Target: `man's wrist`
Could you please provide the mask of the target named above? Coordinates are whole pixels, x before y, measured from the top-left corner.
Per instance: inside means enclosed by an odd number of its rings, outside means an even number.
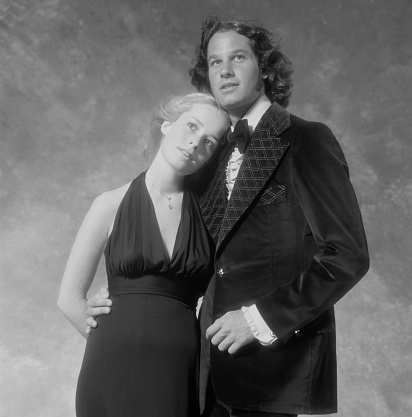
[[[272,344],[277,340],[276,336],[267,325],[261,316],[257,309],[256,305],[253,305],[249,307],[242,307],[241,309],[250,328],[255,338],[264,346],[268,346]]]

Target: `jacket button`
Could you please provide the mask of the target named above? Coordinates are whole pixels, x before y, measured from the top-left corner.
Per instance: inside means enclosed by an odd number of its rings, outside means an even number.
[[[221,268],[220,268],[217,273],[220,277],[223,277],[224,276],[226,272]]]

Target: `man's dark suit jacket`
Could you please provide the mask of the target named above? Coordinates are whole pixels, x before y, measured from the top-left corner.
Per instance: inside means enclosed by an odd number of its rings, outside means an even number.
[[[333,305],[365,275],[369,266],[366,238],[356,197],[349,179],[347,164],[340,146],[328,127],[320,123],[306,121],[292,115],[274,102],[263,116],[254,131],[229,201],[225,189],[225,172],[230,151],[210,167],[212,178],[201,199],[201,208],[206,225],[216,244],[215,273],[205,295],[201,311],[202,347],[200,381],[200,402],[203,410],[207,383],[210,376],[217,397],[226,404],[235,408],[282,413],[315,414],[336,412],[337,405],[335,324]],[[205,330],[216,319],[226,313],[255,303],[267,325],[276,333],[278,340],[268,348],[254,341],[235,355],[221,352],[204,338]]]

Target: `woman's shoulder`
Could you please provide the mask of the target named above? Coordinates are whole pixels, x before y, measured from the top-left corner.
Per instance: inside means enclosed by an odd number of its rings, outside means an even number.
[[[118,188],[112,190],[106,191],[96,197],[92,204],[92,208],[96,211],[110,216],[114,213],[116,213],[118,208],[126,193],[130,186],[131,182],[130,182]]]

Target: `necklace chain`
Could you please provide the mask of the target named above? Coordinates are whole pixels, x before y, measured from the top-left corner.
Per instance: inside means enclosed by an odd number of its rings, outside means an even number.
[[[166,195],[161,191],[146,177],[146,179],[161,195],[167,199],[168,199],[169,204],[168,205],[169,210],[172,210],[173,208],[172,204],[171,203],[171,199],[181,193],[183,192],[181,191],[180,191],[176,193],[169,197]]]

